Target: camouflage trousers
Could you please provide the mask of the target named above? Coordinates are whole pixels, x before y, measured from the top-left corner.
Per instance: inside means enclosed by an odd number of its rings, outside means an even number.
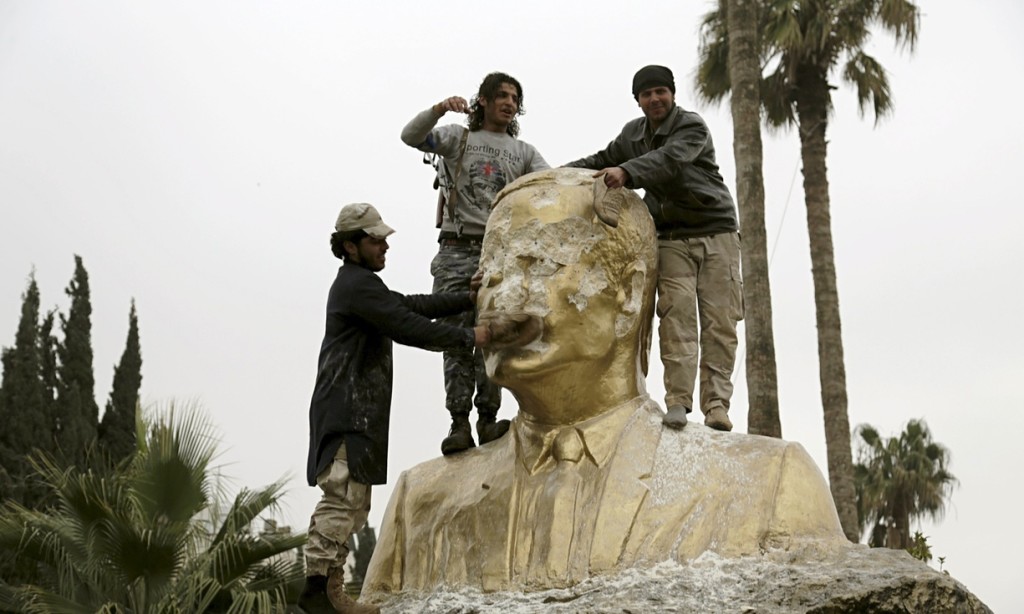
[[[327,576],[336,570],[343,569],[349,553],[348,543],[350,536],[358,532],[366,523],[370,509],[371,497],[371,486],[352,480],[348,468],[345,444],[339,447],[332,463],[317,476],[317,483],[322,491],[322,496],[311,517],[305,549],[306,576],[320,575]]]
[[[468,415],[475,403],[479,414],[496,415],[501,403],[501,388],[490,382],[486,375],[482,351],[478,348],[444,351],[443,356],[446,406],[450,413]],[[434,293],[469,291],[470,281],[479,266],[480,246],[458,246],[442,245],[430,265]],[[475,325],[476,314],[474,309],[438,320],[454,326],[467,327]]]
[[[663,365],[667,407],[680,405],[693,409],[693,395],[698,368],[700,376],[700,409],[704,414],[718,406],[728,411],[733,388],[731,380],[737,346],[737,322],[743,318],[742,280],[740,273],[740,241],[737,232],[687,239],[659,240],[659,270],[657,283],[660,349]]]

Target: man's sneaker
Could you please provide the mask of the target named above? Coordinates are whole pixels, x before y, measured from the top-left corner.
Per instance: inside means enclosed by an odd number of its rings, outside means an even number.
[[[452,419],[452,426],[448,436],[442,441],[441,450],[443,455],[448,455],[464,451],[475,446],[469,421],[468,415],[453,414]]]
[[[706,413],[705,421],[705,425],[713,429],[721,431],[731,431],[733,426],[727,415],[727,410],[721,407],[715,407]]]
[[[690,410],[684,406],[680,405],[676,405],[669,408],[663,419],[663,424],[668,427],[677,430],[682,429],[688,423],[687,414]]]

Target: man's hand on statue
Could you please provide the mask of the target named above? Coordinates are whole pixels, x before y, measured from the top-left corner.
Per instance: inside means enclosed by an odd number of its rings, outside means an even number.
[[[610,189],[615,189],[625,186],[629,179],[629,175],[625,170],[620,167],[608,167],[594,174],[592,178],[603,178],[605,185]]]
[[[488,325],[478,325],[473,328],[475,338],[474,343],[475,347],[482,348],[487,346],[491,343],[492,335]]]
[[[492,314],[481,321],[486,321],[491,333],[490,348],[521,347],[528,344],[538,338],[542,331],[542,321],[539,317],[524,313],[515,314]]]
[[[470,297],[471,301],[475,304],[476,302],[478,291],[482,284],[483,276],[483,272],[479,269],[473,276],[470,281]]]
[[[463,113],[468,113],[470,108],[466,99],[459,96],[452,96],[434,105],[434,112],[440,115],[443,115],[449,111],[453,111]]]

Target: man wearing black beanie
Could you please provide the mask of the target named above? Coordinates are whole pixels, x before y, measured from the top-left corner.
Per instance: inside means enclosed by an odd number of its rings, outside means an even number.
[[[736,325],[743,315],[739,230],[735,204],[718,169],[711,135],[702,117],[675,105],[675,82],[670,68],[650,64],[635,72],[631,90],[644,116],[628,122],[617,137],[602,151],[572,162],[565,166],[594,169],[609,189],[624,187],[645,190],[644,199],[656,224],[659,242],[659,268],[657,310],[659,321],[660,353],[664,367],[667,413],[662,421],[671,428],[682,429],[692,408],[696,375],[700,372],[700,407],[705,416],[705,424],[719,430],[732,430],[728,414],[733,387],[731,381],[737,345]]]

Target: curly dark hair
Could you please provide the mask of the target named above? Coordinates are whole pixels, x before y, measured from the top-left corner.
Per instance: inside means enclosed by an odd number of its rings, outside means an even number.
[[[343,245],[345,241],[350,241],[356,244],[363,238],[369,236],[363,229],[351,231],[337,231],[331,234],[330,241],[331,251],[336,258],[348,261],[349,257]]]
[[[491,101],[500,90],[502,83],[512,85],[518,92],[519,101],[516,115],[525,115],[523,88],[518,80],[503,72],[494,72],[487,75],[482,82],[476,95],[472,98],[468,124],[470,132],[480,130],[484,124],[484,108],[479,102],[481,98]],[[507,127],[507,133],[513,137],[517,137],[519,133],[519,125],[518,120],[514,118]]]

